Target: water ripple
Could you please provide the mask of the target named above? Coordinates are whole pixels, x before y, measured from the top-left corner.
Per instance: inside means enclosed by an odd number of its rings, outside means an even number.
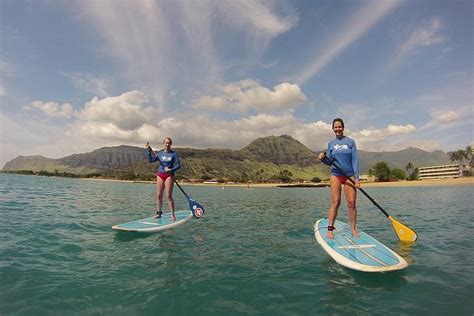
[[[387,218],[362,196],[358,196],[359,226],[406,258],[410,265],[406,270],[382,274],[370,274],[351,271],[335,263],[312,239],[312,225],[318,218],[325,217],[330,202],[328,189],[259,189],[204,187],[184,186],[187,192],[207,208],[206,216],[175,229],[158,234],[139,235],[112,231],[111,225],[152,214],[154,210],[154,185],[90,181],[0,174],[0,207],[2,218],[0,225],[0,315],[56,314],[157,314],[181,315],[264,314],[278,315],[337,314],[426,314],[431,313],[469,315],[473,313],[473,242],[469,235],[473,230],[472,187],[394,188],[369,188],[369,193],[393,216],[414,228],[419,235],[419,241],[411,246],[398,241]],[[179,208],[187,209],[187,201],[177,192],[175,198]],[[347,221],[347,211],[343,205],[338,218]]]

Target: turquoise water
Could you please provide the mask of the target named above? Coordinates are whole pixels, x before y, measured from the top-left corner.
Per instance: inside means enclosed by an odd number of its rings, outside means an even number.
[[[312,239],[312,225],[318,218],[325,217],[329,201],[328,189],[231,188],[184,186],[187,193],[207,208],[205,217],[159,234],[137,235],[112,231],[111,225],[147,216],[154,212],[154,185],[138,184],[0,174],[0,315],[53,315],[57,314],[104,315],[154,314],[167,315],[316,315],[431,314],[472,315],[474,311],[473,207],[473,186],[390,188],[366,188],[368,192],[393,216],[415,229],[419,235],[418,243],[410,247],[398,242],[390,223],[363,195],[358,196],[359,214],[359,227],[402,255],[411,264],[406,270],[381,274],[370,274],[348,270],[335,263]],[[187,202],[176,189],[175,198],[180,209],[187,209]],[[346,209],[342,207],[338,218],[346,222]]]

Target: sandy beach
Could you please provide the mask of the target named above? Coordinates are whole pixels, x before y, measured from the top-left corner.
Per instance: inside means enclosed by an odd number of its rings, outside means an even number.
[[[450,178],[426,180],[405,181],[391,182],[362,182],[361,187],[407,187],[430,186],[446,186],[469,185],[474,185],[474,177],[465,177],[461,178]],[[178,182],[183,185],[204,186],[229,187],[234,187],[265,188],[281,186],[281,183],[252,183],[248,184],[242,183],[225,183],[227,184],[218,183],[214,184],[210,183],[189,183],[182,181]],[[109,181],[118,182],[141,183],[147,183],[154,184],[154,181],[141,181],[119,180],[112,179],[90,178],[81,178],[81,180],[92,181]],[[327,182],[323,182],[319,184],[330,184]],[[290,185],[297,185],[297,183],[291,183]]]
[[[464,177],[462,178],[447,178],[443,179],[423,180],[409,181],[387,182],[361,182],[362,187],[404,187],[427,186],[445,186],[468,185],[474,185],[474,177]],[[183,184],[188,185],[193,185],[227,187],[246,187],[253,188],[270,187],[274,187],[281,186],[281,183],[250,183],[249,185],[242,183],[222,184],[188,183],[182,182]],[[321,184],[330,184],[327,182],[322,182]],[[296,185],[296,183],[292,183],[288,185]]]

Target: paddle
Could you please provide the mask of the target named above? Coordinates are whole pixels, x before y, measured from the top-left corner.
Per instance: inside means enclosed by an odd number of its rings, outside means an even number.
[[[358,189],[390,220],[394,230],[400,240],[406,242],[415,242],[418,236],[415,231],[406,225],[401,223],[390,215],[370,196],[366,191],[359,187]],[[333,165],[353,184],[355,184],[354,180],[351,177],[347,176],[345,172],[337,165],[336,161],[331,159],[325,155],[322,161],[328,165]]]
[[[205,212],[205,208],[196,201],[189,197],[189,196],[182,188],[174,177],[172,177],[172,178],[177,186],[188,200],[189,206],[192,213],[195,218],[199,218],[203,216]],[[147,142],[145,146],[149,151],[151,155],[152,155],[157,159],[161,166],[161,161],[160,161],[151,147],[148,142]]]

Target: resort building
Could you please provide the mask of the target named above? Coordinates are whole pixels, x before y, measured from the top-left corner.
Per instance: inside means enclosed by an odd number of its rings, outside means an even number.
[[[450,164],[448,165],[442,165],[436,166],[422,167],[418,168],[419,174],[418,172],[418,177],[420,180],[427,179],[456,178],[462,177],[464,172],[464,166],[457,164]]]

